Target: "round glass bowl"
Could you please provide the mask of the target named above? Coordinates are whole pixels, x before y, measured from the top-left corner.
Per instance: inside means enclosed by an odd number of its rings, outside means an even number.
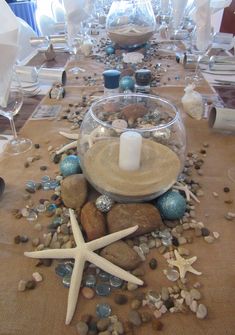
[[[123,0],[121,1],[113,1],[108,14],[106,21],[106,28],[107,34],[111,41],[122,47],[127,49],[132,48],[138,47],[146,43],[151,37],[155,31],[156,23],[152,5],[150,0],[137,0],[135,1]]]
[[[134,94],[121,94],[110,96],[106,96],[92,104],[81,125],[78,143],[78,150],[84,175],[94,188],[101,193],[109,196],[117,202],[136,202],[150,200],[155,198],[169,189],[176,181],[184,166],[186,143],[184,126],[177,108],[170,102],[156,96],[132,93]]]

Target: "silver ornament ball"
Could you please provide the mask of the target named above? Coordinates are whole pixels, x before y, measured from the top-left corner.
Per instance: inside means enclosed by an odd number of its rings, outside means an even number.
[[[103,195],[97,198],[95,203],[98,210],[100,210],[100,211],[105,213],[109,211],[111,208],[114,202],[113,201],[111,198],[105,195]]]

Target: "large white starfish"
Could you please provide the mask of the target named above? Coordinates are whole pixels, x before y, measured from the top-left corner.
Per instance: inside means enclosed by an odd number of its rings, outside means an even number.
[[[169,265],[178,267],[180,274],[180,278],[184,278],[187,271],[197,275],[201,275],[202,273],[196,270],[191,266],[197,259],[197,257],[195,256],[189,259],[184,259],[186,258],[181,257],[177,250],[174,250],[174,255],[175,253],[176,260],[170,259],[167,260],[169,264]]]
[[[180,190],[184,192],[186,197],[187,201],[190,201],[191,198],[195,200],[198,203],[200,203],[200,201],[190,190],[187,185],[185,185],[179,182],[176,182],[173,186],[174,189]]]
[[[34,258],[45,258],[66,259],[73,258],[75,261],[71,279],[71,281],[68,298],[68,303],[66,319],[66,324],[69,324],[73,316],[75,310],[82,278],[83,271],[85,262],[88,261],[105,271],[126,281],[134,283],[138,285],[143,285],[143,281],[105,259],[94,252],[94,251],[104,247],[133,233],[133,232],[137,230],[138,226],[131,227],[112,234],[107,235],[98,239],[85,243],[84,239],[78,224],[73,210],[69,209],[72,230],[76,244],[76,248],[64,249],[54,249],[31,252],[25,252],[23,255]]]

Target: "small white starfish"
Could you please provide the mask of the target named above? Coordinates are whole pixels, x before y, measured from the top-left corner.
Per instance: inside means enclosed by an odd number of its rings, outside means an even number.
[[[75,261],[71,279],[71,281],[68,298],[68,303],[66,319],[66,324],[70,323],[75,310],[82,278],[83,270],[85,262],[88,261],[105,271],[126,281],[134,283],[138,285],[143,285],[143,281],[105,259],[94,252],[94,251],[106,246],[131,234],[138,229],[138,225],[112,234],[107,235],[98,239],[85,243],[84,239],[78,224],[73,210],[69,209],[72,230],[76,244],[76,248],[64,249],[54,249],[31,252],[25,252],[23,255],[34,258],[45,258],[66,259],[73,258]]]
[[[58,155],[66,151],[67,150],[77,147],[77,145],[78,141],[76,140],[77,141],[73,141],[68,144],[64,145],[63,147],[56,151],[56,155],[57,153]]]
[[[189,190],[188,186],[183,184],[179,182],[176,182],[173,187],[174,189],[183,191],[185,193],[187,201],[190,201],[191,198],[195,200],[198,203],[200,203],[200,200]]]
[[[196,270],[191,266],[197,259],[197,257],[195,256],[189,259],[184,259],[186,258],[181,257],[177,250],[174,250],[174,255],[175,253],[176,260],[170,259],[167,260],[168,264],[172,266],[178,267],[180,274],[180,278],[184,278],[187,271],[197,275],[201,275],[202,273]]]
[[[71,139],[76,140],[78,139],[79,135],[75,133],[69,133],[61,131],[60,130],[59,134],[67,138],[67,139]]]

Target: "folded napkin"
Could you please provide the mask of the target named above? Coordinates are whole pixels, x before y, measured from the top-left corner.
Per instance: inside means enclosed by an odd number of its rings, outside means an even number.
[[[195,0],[196,10],[195,19],[197,32],[196,39],[196,46],[199,51],[204,52],[206,51],[210,43],[211,37],[211,17],[210,0]]]
[[[5,0],[0,0],[0,22],[3,22],[0,26],[0,51],[1,55],[0,70],[0,106],[6,107],[8,98],[9,90],[11,82],[12,72],[13,67],[17,58],[18,48],[18,38],[19,24],[17,19],[6,2]]]

